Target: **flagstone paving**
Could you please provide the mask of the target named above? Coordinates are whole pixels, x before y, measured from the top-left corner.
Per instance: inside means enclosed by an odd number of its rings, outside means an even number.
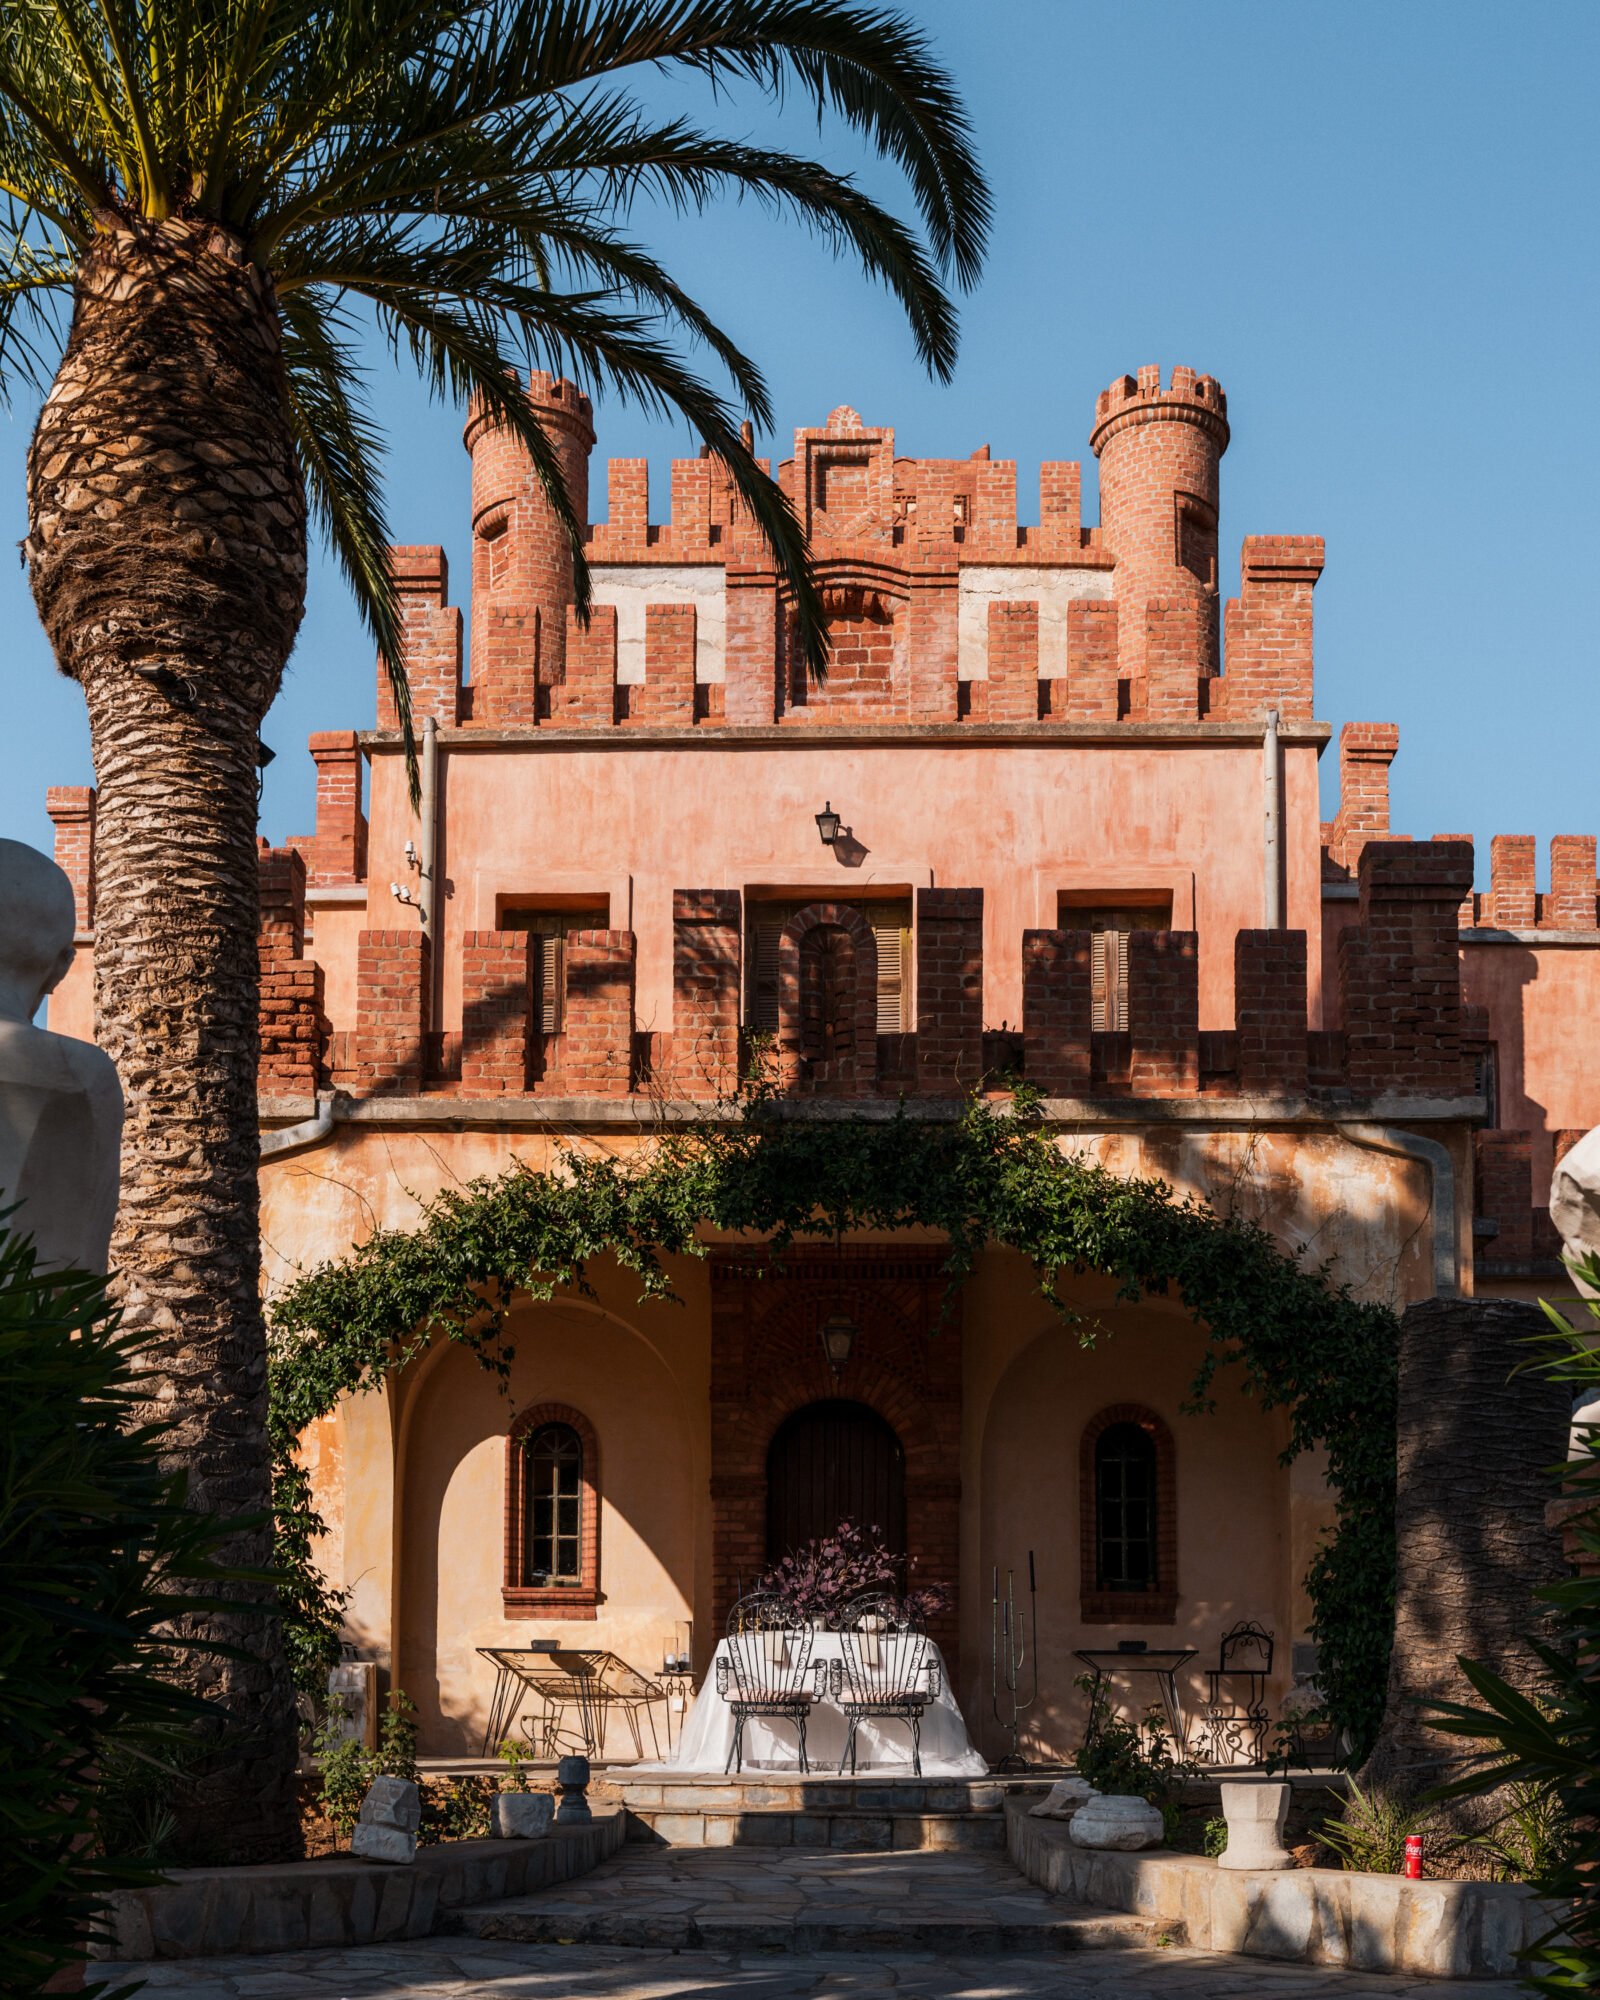
[[[823,1850],[677,1849],[633,1846],[582,1880],[539,1895],[454,1913],[468,1933],[397,1945],[96,1969],[145,1980],[151,2000],[531,2000],[864,2000],[892,1994],[898,2000],[1409,2000],[1521,2000],[1516,1984],[1383,1978],[1196,1952],[1161,1940],[1159,1926],[1066,1905],[1029,1885],[998,1855],[971,1852],[839,1853]]]

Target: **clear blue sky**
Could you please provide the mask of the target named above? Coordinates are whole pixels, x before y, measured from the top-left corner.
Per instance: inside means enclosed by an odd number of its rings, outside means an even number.
[[[1398,721],[1403,737],[1393,785],[1397,829],[1474,833],[1484,878],[1492,832],[1592,831],[1599,826],[1600,400],[1597,384],[1600,8],[1591,0],[1545,0],[1519,9],[1472,0],[1346,0],[1338,7],[1123,0],[914,0],[967,94],[996,193],[998,220],[988,278],[966,305],[960,372],[948,389],[925,380],[890,302],[758,210],[635,222],[769,370],[784,456],[790,432],[847,400],[914,454],[965,455],[981,443],[1018,460],[1023,519],[1036,519],[1038,461],[1083,457],[1097,390],[1142,362],[1184,363],[1217,375],[1228,391],[1235,439],[1223,466],[1224,582],[1236,589],[1238,542],[1251,531],[1325,534],[1329,566],[1317,594],[1319,716]],[[273,840],[311,827],[310,730],[372,722],[372,655],[333,569],[319,559],[290,676],[263,732],[280,755],[267,780],[262,827]],[[8,636],[8,725],[0,735],[0,832],[48,846],[44,786],[92,780],[80,694],[54,672],[19,565],[0,571],[0,627]],[[464,597],[468,483],[457,412],[436,408],[374,348],[379,406],[392,426],[391,513],[397,541],[445,543]],[[597,457],[648,454],[659,509],[668,460],[693,442],[626,409],[600,408]],[[34,407],[22,401],[0,423],[0,534],[13,545],[25,532],[22,466]],[[722,114],[736,130],[770,130],[771,114],[743,104]]]

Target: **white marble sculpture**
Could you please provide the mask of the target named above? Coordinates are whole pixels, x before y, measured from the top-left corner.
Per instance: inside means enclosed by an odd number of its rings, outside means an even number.
[[[75,906],[71,882],[53,860],[23,843],[0,839],[0,1209],[21,1205],[7,1226],[33,1237],[41,1266],[105,1272],[118,1197],[123,1095],[110,1059],[96,1046],[32,1025],[41,1000],[64,978],[74,956]]]
[[[1567,1152],[1554,1171],[1548,1210],[1562,1240],[1568,1264],[1600,1254],[1600,1126],[1591,1130]],[[1600,1428],[1600,1398],[1581,1402],[1574,1410],[1569,1455],[1585,1456]],[[1592,1288],[1574,1275],[1574,1285],[1581,1295],[1592,1296]]]

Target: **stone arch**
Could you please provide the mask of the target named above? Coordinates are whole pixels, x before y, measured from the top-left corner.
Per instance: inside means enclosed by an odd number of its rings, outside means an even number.
[[[778,1033],[785,1083],[855,1095],[872,1095],[877,1079],[877,953],[873,934],[860,910],[848,904],[822,901],[804,906],[784,927],[778,943]]]

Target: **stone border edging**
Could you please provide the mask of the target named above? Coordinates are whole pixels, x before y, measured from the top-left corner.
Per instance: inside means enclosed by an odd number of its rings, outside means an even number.
[[[1212,1859],[1158,1850],[1129,1853],[1081,1849],[1072,1842],[1065,1823],[1032,1818],[1025,1800],[1007,1798],[1007,1854],[1028,1880],[1068,1900],[1163,1920],[1182,1930],[1188,1944],[1201,1949],[1373,1972],[1455,1978],[1519,1976],[1518,1952],[1550,1930],[1555,1914],[1522,1885],[1424,1880],[1328,1869],[1222,1871]]]
[[[278,1866],[178,1869],[157,1886],[116,1892],[109,1902],[108,1935],[95,1956],[123,1963],[321,1948],[333,1949],[424,1937],[450,1929],[448,1913],[455,1908],[533,1892],[587,1873],[623,1845],[625,1814],[620,1810],[597,1811],[590,1824],[555,1828],[543,1839],[452,1841],[420,1850],[413,1866],[386,1865],[344,1856]]]

